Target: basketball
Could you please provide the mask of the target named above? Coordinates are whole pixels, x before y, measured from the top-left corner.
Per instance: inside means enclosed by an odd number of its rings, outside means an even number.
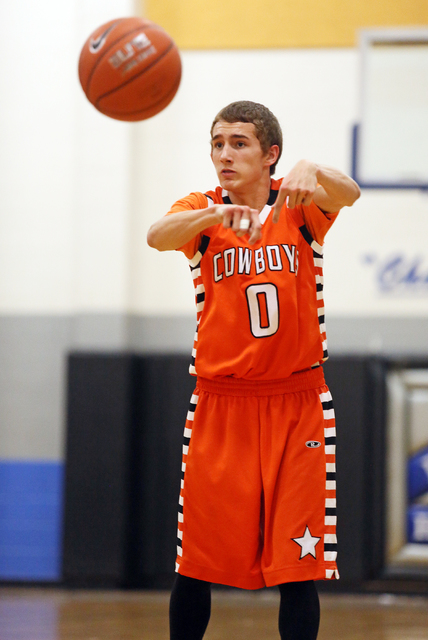
[[[81,51],[78,68],[79,79],[84,92],[90,103],[99,111],[110,118],[126,121],[140,121],[154,116],[163,110],[173,99],[178,89],[181,78],[181,61],[178,49],[171,37],[162,27],[146,19],[138,17],[127,17],[110,21],[97,28],[88,38]]]

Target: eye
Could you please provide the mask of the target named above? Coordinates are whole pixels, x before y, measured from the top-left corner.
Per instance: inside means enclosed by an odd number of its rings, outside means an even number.
[[[242,141],[238,141],[236,145],[238,148],[242,148],[246,146],[245,144],[246,143]]]
[[[222,143],[218,141],[216,142],[215,142],[213,146],[214,146],[215,149],[221,149],[223,147],[223,143]]]

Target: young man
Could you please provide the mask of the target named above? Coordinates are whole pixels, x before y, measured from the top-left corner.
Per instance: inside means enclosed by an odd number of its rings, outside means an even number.
[[[198,377],[185,428],[178,536],[177,575],[170,602],[171,640],[201,640],[210,617],[210,584],[216,583],[249,589],[278,585],[281,595],[279,629],[282,640],[316,640],[319,623],[319,602],[314,580],[339,578],[336,565],[335,429],[332,399],[324,380],[322,364],[327,357],[323,296],[323,238],[343,206],[351,206],[361,193],[355,182],[339,171],[301,160],[282,181],[271,178],[282,151],[282,133],[276,117],[262,105],[246,101],[229,104],[216,116],[211,129],[211,156],[221,185],[211,192],[193,193],[174,204],[169,214],[151,226],[147,243],[158,250],[181,250],[188,258],[195,287],[197,314],[197,328],[190,372]]]

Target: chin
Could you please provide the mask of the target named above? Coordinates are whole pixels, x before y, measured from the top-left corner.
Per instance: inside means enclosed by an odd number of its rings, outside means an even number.
[[[236,182],[237,181],[233,178],[228,178],[221,175],[219,178],[220,185],[225,189],[231,188]]]

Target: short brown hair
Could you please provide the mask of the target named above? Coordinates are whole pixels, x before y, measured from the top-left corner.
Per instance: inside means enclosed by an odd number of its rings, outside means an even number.
[[[238,101],[230,104],[222,109],[215,117],[211,129],[211,137],[215,126],[219,121],[224,121],[229,123],[240,122],[246,122],[254,124],[256,131],[256,135],[260,142],[261,148],[266,154],[272,145],[278,145],[279,149],[279,154],[275,163],[270,166],[270,175],[274,174],[277,163],[281,155],[283,142],[281,127],[277,119],[274,115],[268,108],[261,104],[248,101]]]

